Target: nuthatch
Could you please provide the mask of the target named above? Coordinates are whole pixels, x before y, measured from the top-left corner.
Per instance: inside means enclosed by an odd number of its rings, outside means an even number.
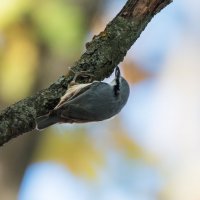
[[[76,84],[70,87],[55,108],[47,114],[43,116],[38,117],[36,120],[36,127],[38,130],[43,129],[51,125],[58,123],[82,123],[100,121],[110,118],[119,113],[126,103],[128,99],[130,90],[127,81],[122,77],[121,77],[119,68],[117,67],[115,71],[115,79],[109,84],[104,82],[96,81],[86,84]]]

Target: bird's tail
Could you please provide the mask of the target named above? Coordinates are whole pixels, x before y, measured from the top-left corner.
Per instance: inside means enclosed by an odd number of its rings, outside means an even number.
[[[41,116],[37,118],[36,119],[36,129],[40,130],[48,127],[49,126],[50,126],[57,123],[58,121],[58,119],[56,115],[47,114],[42,116]]]

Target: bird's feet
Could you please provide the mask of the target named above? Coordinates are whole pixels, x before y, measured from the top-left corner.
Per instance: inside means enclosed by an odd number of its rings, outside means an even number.
[[[70,68],[70,71],[74,73],[74,76],[72,81],[70,82],[70,86],[76,85],[78,83],[76,82],[79,77],[86,78],[90,79],[88,81],[88,82],[92,82],[94,79],[94,75],[90,73],[89,73],[86,71],[75,72],[75,71]]]

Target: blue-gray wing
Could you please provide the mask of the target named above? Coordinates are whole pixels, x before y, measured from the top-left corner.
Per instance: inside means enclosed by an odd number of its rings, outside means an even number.
[[[91,89],[89,89],[83,93],[65,104],[65,108],[61,110],[61,118],[66,120],[68,123],[70,119],[74,122],[78,123],[78,122],[82,123],[84,122],[99,121],[110,118],[111,117],[115,114],[113,108],[114,105],[112,104],[113,98],[113,92],[112,88],[109,84],[102,82],[97,82],[93,84],[92,84],[90,88]]]

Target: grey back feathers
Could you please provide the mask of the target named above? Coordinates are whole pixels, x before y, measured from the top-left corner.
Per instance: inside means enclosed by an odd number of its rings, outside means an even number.
[[[110,118],[119,113],[126,103],[128,99],[130,91],[129,86],[126,80],[120,76],[119,81],[118,92],[115,91],[117,85],[113,85],[103,82],[94,82],[78,89],[79,90],[75,90],[75,93],[70,95],[66,94],[66,96],[70,96],[70,98],[67,97],[66,99],[62,98],[59,104],[51,112],[46,115],[40,117],[36,119],[37,129],[42,129],[56,123],[84,123],[88,122],[101,121]]]

